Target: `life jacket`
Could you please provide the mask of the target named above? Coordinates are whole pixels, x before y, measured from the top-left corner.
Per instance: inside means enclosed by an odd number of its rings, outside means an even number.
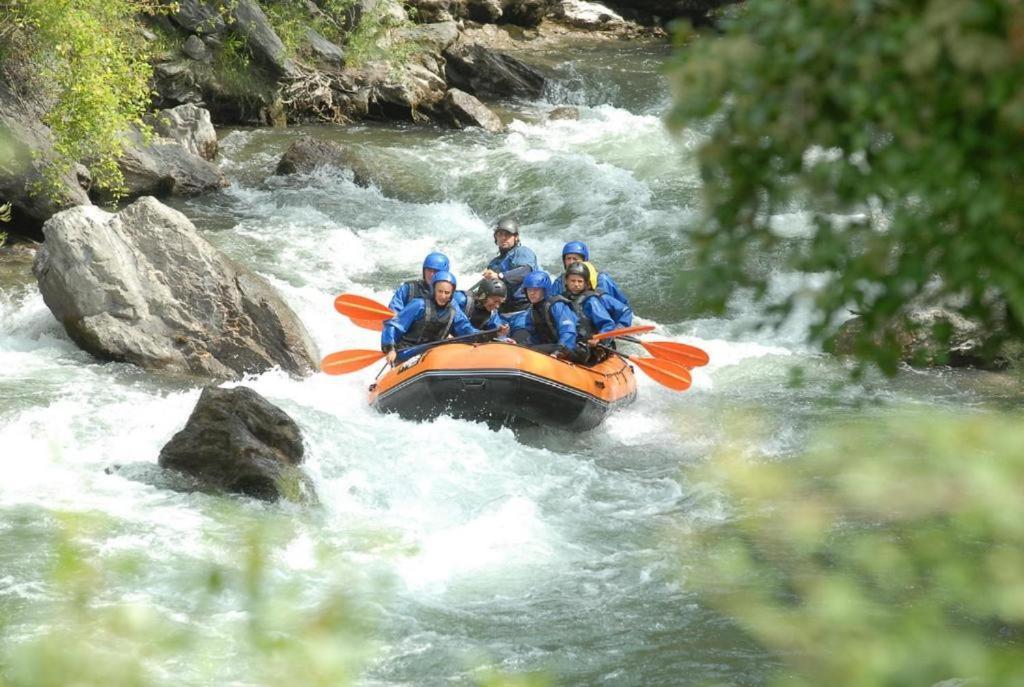
[[[449,306],[439,313],[436,303],[431,299],[424,299],[425,309],[422,318],[416,321],[401,338],[396,347],[399,349],[430,342],[441,341],[447,337],[453,324],[455,311],[453,307]]]
[[[463,311],[474,328],[483,329],[485,324],[491,319],[491,312],[484,308],[479,306],[475,298],[473,298],[471,293],[467,292],[467,297],[465,306],[463,307]]]
[[[602,289],[593,289],[591,290],[585,290],[571,299],[571,303],[578,320],[577,332],[580,340],[589,341],[595,333],[594,330],[594,324],[584,309],[584,305],[587,300],[594,297],[600,298],[606,294]]]
[[[413,279],[405,281],[404,284],[409,286],[407,304],[416,298],[421,298],[429,302],[433,300],[433,291],[431,285],[427,283],[422,279]]]
[[[529,312],[534,331],[541,344],[559,343],[559,335],[558,328],[553,319],[551,313],[552,305],[557,302],[561,302],[573,307],[573,303],[561,295],[554,295],[537,304],[531,304]]]

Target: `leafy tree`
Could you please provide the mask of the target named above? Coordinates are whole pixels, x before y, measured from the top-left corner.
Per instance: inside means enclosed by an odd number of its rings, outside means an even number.
[[[20,71],[31,76],[31,83],[22,84],[23,88],[40,92],[51,105],[43,120],[53,132],[57,163],[48,169],[48,180],[54,182],[75,163],[81,161],[88,166],[97,186],[118,191],[123,184],[123,177],[116,161],[124,149],[123,135],[132,124],[142,125],[141,118],[150,102],[149,82],[152,72],[141,35],[134,21],[138,13],[163,11],[156,0],[15,0],[5,9],[2,60],[19,60],[26,64]]]
[[[887,685],[933,685],[954,678],[970,679],[970,685],[1018,685],[1024,672],[1024,507],[1019,495],[1024,485],[1023,431],[1018,416],[978,415],[971,417],[889,410],[884,417],[861,415],[829,430],[804,455],[785,461],[755,465],[741,447],[718,456],[701,477],[727,494],[733,510],[729,519],[698,534],[679,535],[687,582],[701,591],[705,601],[732,617],[748,634],[778,655],[785,666],[769,678],[768,684],[867,687]]]
[[[767,301],[769,278],[765,257],[779,269],[825,274],[824,282],[811,295],[816,316],[807,334],[813,341],[828,342],[849,308],[863,315],[864,327],[856,343],[857,353],[892,372],[897,362],[896,328],[906,325],[909,304],[943,303],[978,322],[992,335],[983,354],[991,358],[1007,339],[1021,339],[1024,323],[1024,205],[1021,145],[1024,140],[1024,6],[1018,0],[794,0],[752,0],[722,24],[722,36],[701,36],[677,50],[670,69],[675,95],[672,124],[702,127],[709,133],[698,154],[706,201],[707,220],[695,233],[700,267],[686,276],[706,306],[721,312],[736,291],[750,289],[759,300]],[[785,236],[773,226],[772,216],[809,206],[814,214],[809,237]],[[800,293],[768,304],[761,322],[776,325],[791,312]],[[941,340],[949,335],[939,327],[930,335]]]

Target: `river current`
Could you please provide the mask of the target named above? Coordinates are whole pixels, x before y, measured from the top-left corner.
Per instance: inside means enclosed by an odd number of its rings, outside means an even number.
[[[243,381],[289,413],[302,427],[319,506],[306,509],[164,490],[107,468],[155,463],[160,449],[183,425],[201,390],[123,365],[98,363],[71,343],[31,283],[5,287],[0,297],[0,603],[7,649],[51,631],[63,618],[40,611],[68,592],[52,573],[69,519],[83,529],[71,534],[92,566],[113,568],[92,604],[132,603],[218,648],[162,652],[144,660],[156,679],[175,684],[260,684],[264,674],[233,656],[245,639],[246,600],[238,593],[207,601],[203,574],[212,566],[242,567],[244,533],[262,524],[287,522],[286,534],[270,536],[264,574],[275,584],[298,586],[295,608],[314,607],[340,587],[369,639],[357,684],[473,684],[487,665],[507,674],[539,670],[561,685],[762,684],[778,661],[747,638],[730,619],[710,610],[687,584],[688,566],[671,539],[729,517],[729,503],[694,471],[736,441],[751,461],[785,461],[822,424],[867,405],[897,403],[971,411],[1001,402],[1004,390],[983,374],[941,370],[852,385],[847,367],[802,343],[803,314],[778,331],[756,332],[745,327],[757,312],[753,304],[737,299],[726,317],[695,317],[677,274],[693,262],[687,232],[698,220],[697,130],[670,134],[662,122],[669,103],[661,67],[668,49],[658,45],[610,44],[532,56],[553,78],[545,101],[505,105],[506,133],[454,132],[392,124],[221,131],[221,165],[233,181],[223,193],[175,203],[216,246],[268,278],[304,321],[323,354],[344,348],[376,348],[376,334],[354,327],[332,310],[333,296],[350,291],[386,301],[397,282],[415,275],[427,251],[447,252],[461,284],[471,284],[494,251],[489,228],[500,215],[515,213],[544,268],[556,272],[564,241],[586,240],[596,263],[616,276],[642,319],[657,325],[656,337],[700,346],[710,353],[711,364],[695,371],[693,389],[679,395],[641,376],[638,401],[591,432],[512,431],[444,418],[423,425],[377,414],[366,406],[366,389],[378,368],[337,378],[318,374],[300,381],[274,371]],[[282,179],[271,174],[286,145],[303,134],[337,141],[357,151],[379,175],[377,184],[365,189],[338,171]],[[776,273],[779,294],[814,283],[814,276]],[[799,210],[776,219],[779,226],[799,238],[808,218]],[[578,106],[580,119],[547,121],[546,112],[559,103]],[[802,387],[787,384],[796,364],[805,370]],[[116,566],[128,554],[131,569]]]

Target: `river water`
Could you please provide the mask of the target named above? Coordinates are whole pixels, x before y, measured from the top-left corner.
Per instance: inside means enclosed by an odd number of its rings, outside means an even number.
[[[747,330],[756,306],[739,299],[726,317],[695,317],[677,275],[693,262],[686,234],[698,218],[699,184],[694,156],[701,132],[668,133],[661,122],[669,104],[660,68],[668,49],[657,45],[612,44],[532,56],[554,79],[544,102],[507,105],[508,132],[496,135],[391,125],[222,131],[222,165],[234,183],[222,193],[176,204],[215,245],[267,277],[305,322],[322,352],[376,346],[375,335],[349,324],[330,307],[335,294],[352,291],[386,300],[397,281],[413,276],[427,251],[446,251],[462,284],[471,282],[493,252],[489,227],[498,216],[515,212],[543,266],[554,272],[565,240],[587,240],[596,263],[616,276],[642,318],[658,325],[657,337],[699,345],[712,355],[687,393],[677,394],[641,377],[637,402],[589,433],[513,432],[445,418],[424,425],[378,415],[366,406],[364,393],[377,368],[343,377],[317,375],[299,382],[275,371],[244,381],[293,416],[305,433],[308,464],[321,504],[307,509],[169,491],[106,469],[113,465],[155,464],[160,449],[183,424],[200,390],[123,365],[99,363],[72,345],[31,284],[4,287],[0,303],[0,593],[5,650],[15,650],[67,621],[45,610],[70,592],[53,571],[61,556],[58,537],[71,537],[88,564],[105,572],[89,603],[97,607],[131,603],[194,639],[140,659],[156,682],[256,684],[266,680],[258,664],[239,660],[252,599],[239,592],[209,596],[208,571],[244,569],[246,532],[271,524],[264,574],[270,588],[293,589],[292,611],[313,608],[341,588],[359,635],[370,640],[356,681],[362,684],[473,684],[487,665],[505,673],[538,671],[565,685],[763,684],[779,661],[750,640],[730,619],[710,610],[687,584],[688,566],[671,539],[729,517],[729,503],[694,470],[737,441],[750,460],[786,460],[825,422],[881,403],[980,411],[1013,398],[1016,391],[979,372],[908,372],[854,386],[843,363],[822,356],[800,339],[806,314],[776,332]],[[275,162],[289,143],[305,133],[340,142],[358,151],[381,176],[377,186],[362,189],[341,172],[273,179]],[[775,274],[779,294],[814,283],[810,275]],[[579,121],[546,121],[553,104],[578,105]],[[779,226],[798,238],[808,222],[801,212],[776,218]],[[804,385],[787,384],[795,364],[804,368]]]

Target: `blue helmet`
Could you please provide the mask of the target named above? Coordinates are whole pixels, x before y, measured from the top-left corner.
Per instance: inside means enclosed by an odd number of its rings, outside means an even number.
[[[438,282],[447,282],[451,284],[454,289],[457,285],[455,276],[446,270],[441,270],[435,274],[431,282],[431,286],[432,290]]]
[[[571,241],[573,242],[566,243],[562,251],[563,258],[569,254],[577,254],[581,255],[584,261],[589,260],[589,250],[585,243],[578,241]]]
[[[523,287],[527,289],[534,288],[539,288],[547,292],[551,289],[551,282],[547,273],[542,271],[534,271],[525,276],[523,283]]]
[[[422,267],[424,269],[432,269],[436,271],[447,271],[449,268],[449,260],[447,256],[438,252],[432,252],[425,257]]]

